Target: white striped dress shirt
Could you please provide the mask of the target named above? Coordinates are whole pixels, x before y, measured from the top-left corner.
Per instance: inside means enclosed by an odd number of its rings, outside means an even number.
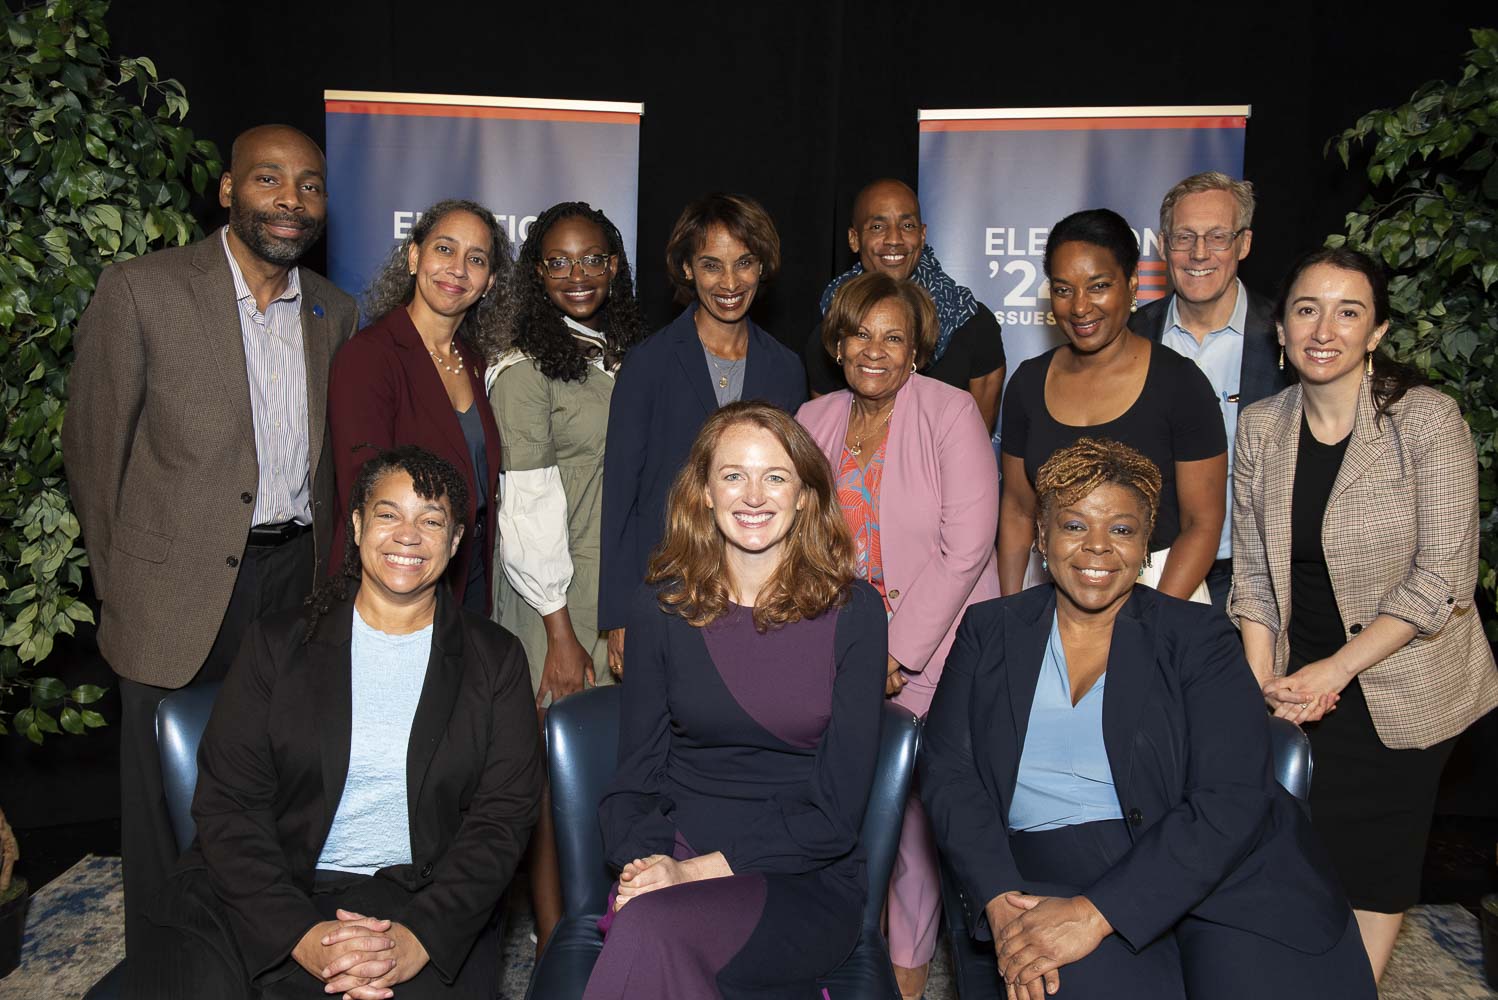
[[[286,289],[262,314],[227,243],[227,226],[220,231],[234,282],[247,368],[258,469],[258,484],[251,524],[275,524],[292,520],[311,524],[307,386],[301,315],[301,292],[298,267],[290,268]]]

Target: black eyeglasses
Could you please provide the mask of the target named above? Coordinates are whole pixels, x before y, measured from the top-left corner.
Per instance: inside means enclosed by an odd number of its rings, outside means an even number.
[[[609,254],[591,254],[578,258],[573,258],[566,256],[558,256],[544,259],[542,263],[551,278],[564,278],[570,275],[575,265],[581,266],[584,276],[599,276],[607,270],[610,258]]]
[[[1182,252],[1193,250],[1198,240],[1203,240],[1208,251],[1222,251],[1228,249],[1236,239],[1247,227],[1232,231],[1215,230],[1204,234],[1200,234],[1188,231],[1178,231],[1167,234],[1165,241],[1168,248],[1173,251]]]

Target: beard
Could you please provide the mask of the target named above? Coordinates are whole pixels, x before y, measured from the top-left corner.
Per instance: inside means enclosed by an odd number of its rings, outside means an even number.
[[[324,220],[248,209],[235,200],[230,205],[229,224],[236,236],[257,256],[268,263],[280,266],[288,266],[296,263],[321,236],[325,225]],[[301,234],[292,240],[270,235],[264,227],[271,225],[293,226],[301,228]]]

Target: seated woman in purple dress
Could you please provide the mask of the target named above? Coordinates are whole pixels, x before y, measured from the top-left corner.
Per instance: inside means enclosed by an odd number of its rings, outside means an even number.
[[[852,951],[868,889],[858,835],[875,768],[887,651],[884,609],[876,590],[855,578],[852,541],[835,499],[830,469],[810,436],[783,411],[764,403],[734,403],[708,418],[670,492],[667,530],[628,618],[619,769],[599,808],[607,858],[621,873],[606,940],[584,999],[650,997],[804,997]]]

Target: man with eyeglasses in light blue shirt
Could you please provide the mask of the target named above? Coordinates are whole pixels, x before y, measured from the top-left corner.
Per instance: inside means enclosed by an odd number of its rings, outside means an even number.
[[[1271,300],[1248,290],[1237,276],[1239,263],[1249,255],[1252,241],[1252,219],[1255,203],[1252,184],[1214,171],[1195,174],[1176,184],[1163,198],[1160,211],[1160,231],[1173,293],[1139,308],[1130,324],[1131,330],[1194,360],[1209,380],[1220,401],[1227,438],[1230,470],[1238,409],[1277,392],[1289,384],[1279,363]],[[1232,578],[1231,532],[1232,480],[1229,474],[1227,506],[1217,558],[1206,578],[1213,604],[1224,610]]]

